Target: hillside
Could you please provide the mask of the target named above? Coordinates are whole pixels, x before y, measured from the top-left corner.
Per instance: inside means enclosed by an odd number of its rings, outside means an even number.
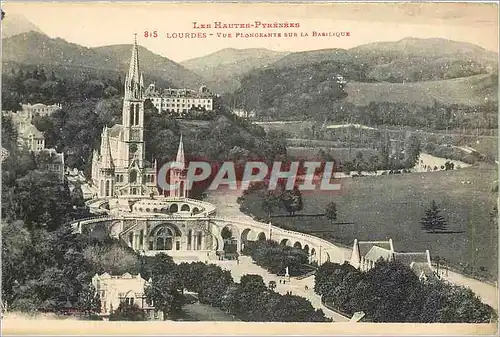
[[[201,57],[181,62],[182,65],[205,79],[206,83],[219,93],[232,92],[238,88],[240,84],[240,80],[242,76],[252,70],[264,67],[272,63],[288,53],[273,51],[261,48],[238,49],[230,48],[226,48],[211,54]]]
[[[483,74],[463,78],[435,81],[412,82],[403,84],[401,83],[391,83],[387,82],[371,83],[351,82],[346,86],[345,90],[348,95],[345,101],[360,106],[366,106],[373,102],[407,103],[428,106],[432,106],[435,101],[446,105],[457,104],[470,106],[474,106],[482,104],[486,101],[498,101],[497,81],[498,77],[494,75]]]
[[[41,65],[48,68],[65,72],[74,77],[81,73],[87,73],[114,72],[123,76],[128,69],[130,58],[131,45],[120,45],[89,48],[68,42],[60,38],[53,39],[43,34],[32,31],[3,39],[3,62],[15,62],[19,64],[34,65]],[[141,62],[141,68],[144,73],[146,84],[152,81],[156,81],[163,85],[170,85],[176,87],[198,88],[203,82],[201,78],[178,64],[166,58],[151,52],[143,47],[139,47]]]
[[[331,68],[339,68],[347,79],[356,81],[369,82],[385,81],[397,83],[436,80],[464,77],[488,73],[495,73],[498,68],[498,54],[472,44],[436,38],[426,39],[407,38],[394,42],[378,42],[363,45],[346,50],[340,49],[329,49],[292,53],[275,62],[271,66],[276,69],[291,68],[299,68],[314,63],[324,63]],[[363,69],[362,73],[352,73],[349,69]]]
[[[2,38],[7,38],[16,35],[32,31],[37,32],[43,34],[43,31],[22,15],[16,14],[6,13],[6,14],[2,21]]]
[[[442,119],[434,124],[446,127],[443,122],[449,120],[447,127],[455,127],[461,120],[451,120],[443,115],[434,118],[435,114],[430,110],[425,112],[425,116],[416,112],[438,104],[444,108],[454,105],[462,105],[466,107],[492,106],[498,104],[498,77],[495,73],[498,68],[497,54],[471,44],[441,39],[418,39],[408,38],[395,42],[373,43],[346,50],[329,49],[288,54],[268,67],[250,72],[242,78],[240,88],[225,98],[229,105],[256,111],[263,119],[279,120],[302,119],[309,116],[318,120],[329,119],[341,122],[354,116],[360,116],[362,123],[396,122],[405,123],[412,120],[412,126],[425,124],[425,119]],[[400,105],[389,107],[393,114],[403,116],[397,121],[384,117],[383,109],[372,106],[366,111],[358,109],[372,104],[386,104]],[[343,75],[348,83],[339,89],[333,77],[337,74]],[[332,88],[338,93],[331,95]]]

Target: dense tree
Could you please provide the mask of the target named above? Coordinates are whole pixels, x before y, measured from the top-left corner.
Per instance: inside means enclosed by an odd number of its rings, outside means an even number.
[[[397,262],[391,262],[379,261],[375,266],[367,272],[362,272],[350,266],[326,263],[317,270],[315,277],[315,291],[321,295],[326,304],[330,305],[350,315],[358,311],[363,311],[368,320],[376,322],[420,322],[424,323],[439,322],[484,323],[496,318],[496,314],[490,306],[483,304],[477,296],[468,288],[453,285],[435,278],[431,278],[424,282],[420,281],[412,269]]]
[[[12,120],[8,115],[2,114],[2,119],[1,124],[2,128],[1,131],[2,131],[1,135],[2,147],[6,148],[9,152],[14,153],[17,148],[17,130]]]
[[[189,263],[183,262],[177,266],[177,270],[178,276],[182,284],[183,288],[189,291],[196,292],[200,292],[202,281],[202,277],[199,277],[205,272],[206,266],[203,262],[195,262]]]
[[[79,295],[77,305],[81,313],[89,317],[100,312],[101,306],[101,302],[100,297],[96,290],[93,286],[89,284],[84,286]]]
[[[420,153],[421,147],[420,140],[419,138],[416,134],[412,133],[406,138],[405,145],[405,165],[408,169],[409,168],[413,167],[418,161]]]
[[[325,217],[332,222],[337,220],[337,207],[336,203],[332,202],[329,202],[326,207],[325,212]]]
[[[281,201],[279,197],[273,192],[269,191],[264,198],[261,205],[262,209],[267,213],[268,217],[269,218],[270,218],[272,213],[280,207]]]
[[[222,270],[221,268],[214,265],[208,265],[202,277],[202,281],[200,286],[199,295],[199,299],[201,303],[208,303],[215,306],[220,307],[222,306],[223,298],[225,291],[231,286],[233,282],[231,274],[228,270]]]
[[[295,215],[295,212],[300,211],[303,209],[303,203],[302,196],[300,190],[296,187],[291,191],[286,191],[282,194],[281,198],[281,202],[284,208],[291,216]]]
[[[15,288],[16,284],[22,283],[30,276],[30,261],[26,255],[31,247],[30,235],[23,222],[18,220],[12,222],[2,221],[1,227],[2,239],[2,295],[3,301],[9,304],[15,299]]]
[[[183,304],[182,285],[180,280],[176,276],[175,268],[176,266],[171,257],[164,254],[157,254],[151,262],[151,282],[146,286],[145,293],[147,299],[155,304],[155,308],[162,311],[164,319],[171,317],[177,317],[181,312],[181,308]]]
[[[281,245],[274,241],[269,240],[267,241],[248,241],[245,245],[243,252],[246,255],[250,255],[256,264],[266,269],[273,274],[284,274],[287,266],[290,274],[293,276],[302,274],[311,269],[305,267],[308,263],[308,254],[301,249],[287,246]]]
[[[26,176],[16,179],[14,187],[10,189],[4,201],[8,203],[2,207],[7,207],[11,210],[6,215],[13,219],[22,219],[29,228],[44,226],[50,230],[55,229],[68,220],[68,216],[72,209],[71,201],[69,195],[69,191],[66,186],[60,184],[59,178],[54,173],[37,171],[31,171]]]
[[[430,208],[426,210],[426,215],[421,219],[422,228],[427,231],[434,233],[437,231],[442,231],[447,228],[447,224],[443,216],[440,215],[440,211],[435,201],[436,200],[431,200]]]
[[[110,314],[109,319],[111,321],[146,321],[147,319],[144,310],[140,309],[137,304],[128,304],[124,302],[121,302],[116,310],[115,310]]]

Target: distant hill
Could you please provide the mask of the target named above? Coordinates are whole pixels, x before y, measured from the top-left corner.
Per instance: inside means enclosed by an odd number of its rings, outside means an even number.
[[[260,48],[241,49],[227,48],[211,54],[201,57],[181,62],[182,65],[205,79],[206,83],[218,93],[231,92],[235,90],[239,87],[241,77],[245,74],[252,70],[262,68],[272,63],[287,54],[286,52],[278,52]]]
[[[129,65],[132,45],[119,45],[89,48],[68,42],[60,38],[53,39],[43,34],[32,31],[3,39],[3,50],[2,61],[7,65],[12,63],[30,65],[41,65],[56,72],[62,72],[69,76],[82,76],[86,74],[91,76],[102,73],[111,74],[121,74],[123,79]],[[198,88],[203,82],[202,78],[169,59],[153,53],[143,47],[139,47],[141,69],[144,73],[146,85],[153,81],[163,86]]]
[[[496,72],[498,68],[498,56],[495,52],[489,51],[476,45],[439,38],[422,39],[412,38],[406,38],[395,42],[378,42],[363,45],[346,50],[340,49],[329,49],[292,53],[275,62],[271,66],[278,69],[303,67],[312,63],[327,63],[329,67],[338,69],[347,79],[356,81],[369,82],[387,81],[397,83],[436,80],[455,78]]]
[[[297,118],[302,115],[313,116],[327,116],[332,110],[332,104],[339,102],[351,103],[357,106],[366,106],[373,102],[385,102],[431,106],[436,102],[446,105],[459,104],[474,106],[498,101],[498,80],[496,74],[498,67],[498,55],[475,45],[443,39],[421,39],[408,38],[395,42],[372,43],[347,50],[337,49],[328,49],[293,53],[286,55],[267,67],[251,71],[240,80],[241,86],[233,93],[226,96],[227,102],[276,120],[281,119]],[[338,88],[334,76],[338,74],[343,76],[348,81],[345,86]]]
[[[7,13],[2,21],[2,38],[7,38],[16,35],[32,31],[37,32],[43,34],[43,31],[25,17],[23,15]]]

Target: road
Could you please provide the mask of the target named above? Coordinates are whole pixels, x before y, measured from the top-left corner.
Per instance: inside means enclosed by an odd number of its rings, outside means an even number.
[[[321,302],[321,297],[314,292],[314,277],[310,277],[300,280],[292,278],[284,284],[280,284],[280,280],[284,280],[286,278],[272,274],[271,275],[268,271],[253,263],[250,257],[245,256],[241,256],[238,264],[236,261],[212,261],[223,269],[230,270],[234,281],[239,283],[241,276],[248,274],[256,274],[262,276],[267,286],[271,280],[275,281],[277,286],[275,291],[281,294],[285,294],[289,291],[291,291],[293,295],[301,296],[309,300],[315,309],[322,309],[326,317],[332,318],[336,322],[345,322],[349,321],[349,318],[343,316],[325,307]],[[308,290],[304,289],[307,285]]]
[[[314,277],[309,277],[302,280],[291,279],[290,283],[280,284],[279,281],[282,278],[272,274],[252,262],[250,257],[242,256],[238,265],[235,261],[211,261],[224,268],[230,270],[234,280],[238,282],[242,275],[247,274],[257,274],[262,276],[266,284],[269,284],[269,281],[274,280],[277,285],[276,291],[285,295],[287,291],[291,291],[295,295],[301,296],[308,299],[316,309],[322,309],[326,316],[331,318],[335,321],[342,322],[348,321],[349,319],[329,309],[322,305],[320,296],[314,292]],[[227,217],[244,220],[254,220],[250,217],[239,210],[239,204],[235,201],[240,194],[238,191],[227,191],[211,191],[206,201],[213,203],[217,208],[217,212],[218,216]],[[310,290],[305,290],[306,284]]]

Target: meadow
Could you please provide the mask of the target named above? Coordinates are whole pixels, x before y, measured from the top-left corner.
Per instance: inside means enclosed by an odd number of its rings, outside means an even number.
[[[490,165],[481,165],[481,167],[473,167],[457,170],[341,179],[342,191],[334,193],[324,192],[303,193],[304,209],[294,217],[283,217],[273,218],[273,223],[295,230],[312,233],[334,242],[346,245],[352,245],[353,240],[384,240],[392,238],[397,251],[424,251],[428,248],[434,261],[438,257],[446,259],[445,263],[464,273],[496,281],[498,269],[498,228],[490,223],[490,214],[499,194],[492,192],[493,183],[497,178],[497,168]],[[432,200],[435,200],[448,224],[448,233],[427,233],[422,228],[420,222]],[[335,224],[322,217],[300,217],[300,213],[324,213],[327,203],[332,201],[337,204],[338,217],[336,222],[353,224]],[[266,216],[261,207],[261,197],[255,192],[246,197],[243,203],[251,213],[260,217]],[[278,210],[275,215],[282,213]]]
[[[463,104],[468,106],[472,106],[484,103],[487,100],[498,100],[497,90],[493,90],[488,86],[490,75],[483,74],[474,76],[444,80],[401,83],[394,83],[386,82],[372,83],[350,82],[345,89],[348,94],[347,101],[358,106],[366,106],[372,102],[413,103],[415,104],[431,106],[434,101],[445,104]]]

